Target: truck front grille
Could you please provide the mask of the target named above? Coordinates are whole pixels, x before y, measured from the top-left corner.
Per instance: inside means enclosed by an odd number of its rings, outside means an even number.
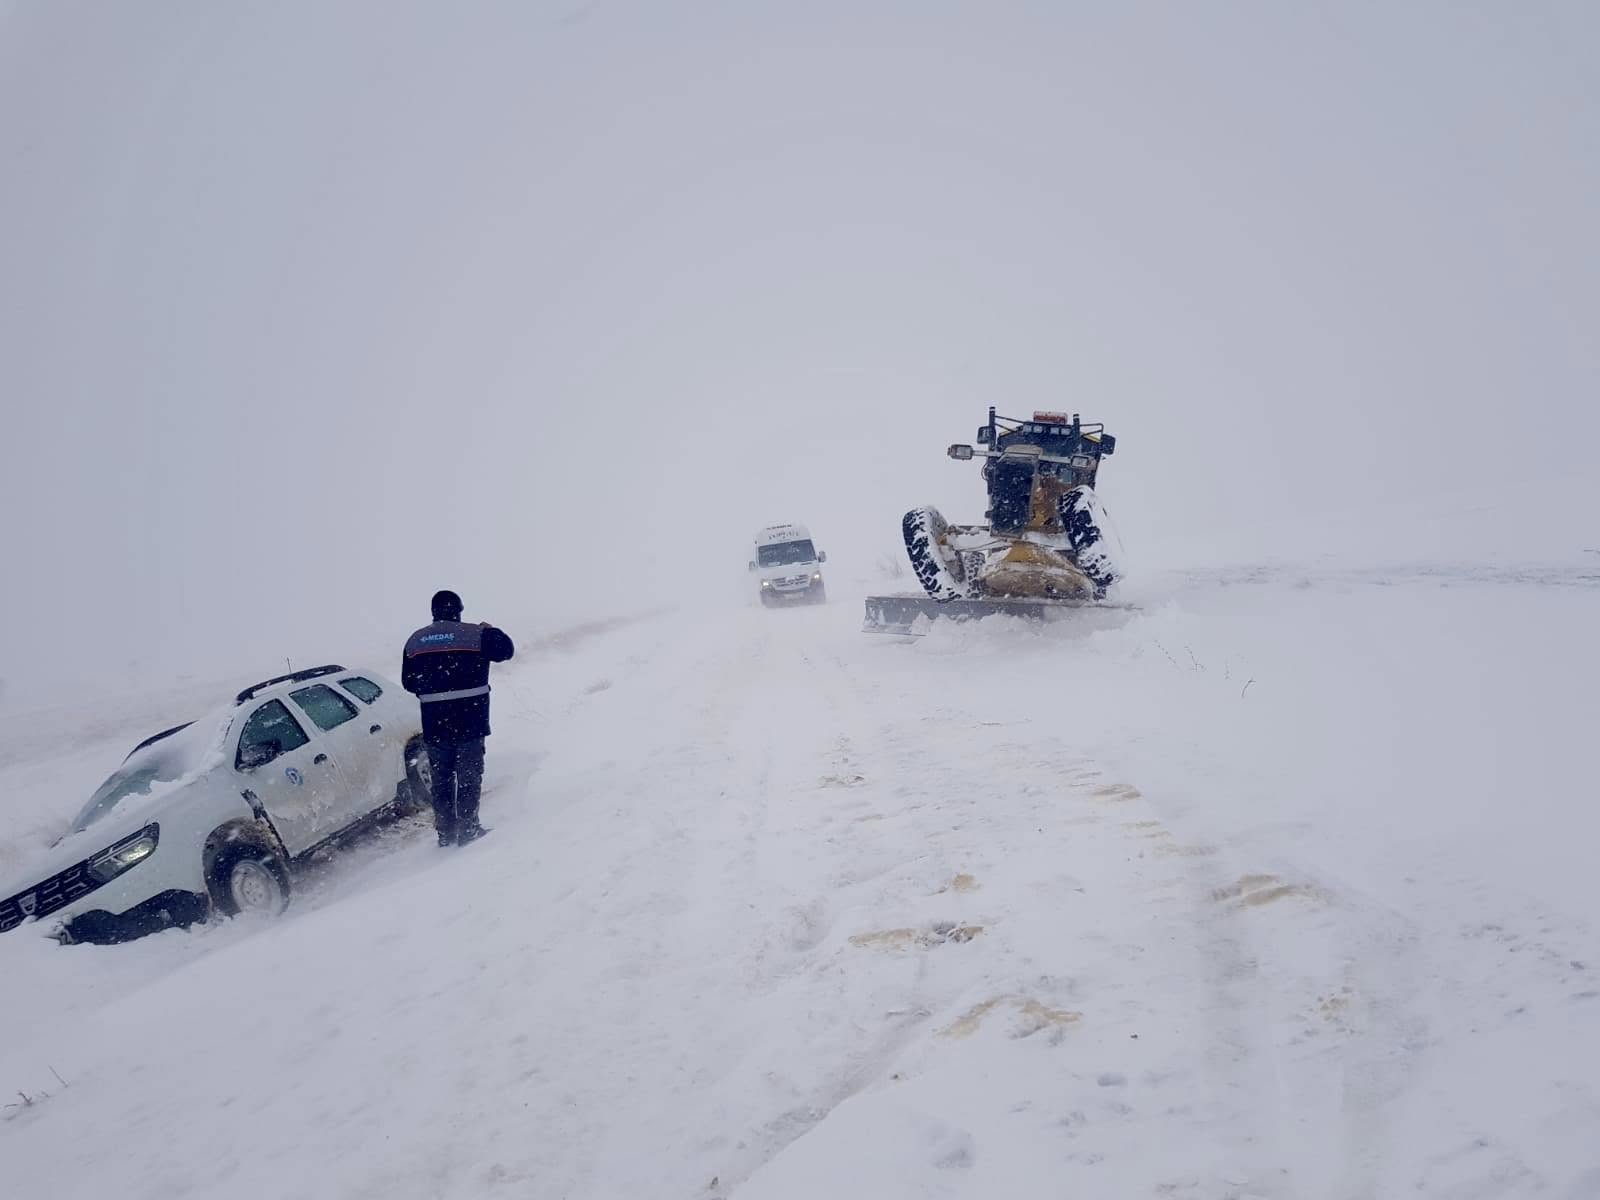
[[[54,875],[35,886],[14,895],[0,902],[0,933],[7,932],[19,926],[30,917],[44,917],[66,906],[97,889],[102,884],[89,874],[87,859]]]

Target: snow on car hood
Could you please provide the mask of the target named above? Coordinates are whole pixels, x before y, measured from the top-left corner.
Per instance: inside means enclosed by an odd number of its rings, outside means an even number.
[[[225,760],[223,749],[233,710],[219,711],[133,752],[95,791],[65,834],[51,846],[48,856],[11,873],[8,881],[0,886],[0,896],[10,895],[13,883],[23,888],[109,846],[146,823],[174,793],[199,781]]]
[[[203,775],[224,760],[222,748],[231,711],[194,722],[135,750],[98,788],[73,822],[73,833],[82,833],[97,825],[114,813],[126,819],[149,810],[166,796]]]

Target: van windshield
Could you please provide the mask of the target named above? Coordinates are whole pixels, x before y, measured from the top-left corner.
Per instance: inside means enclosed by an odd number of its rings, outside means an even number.
[[[766,545],[758,547],[758,564],[763,567],[771,567],[813,562],[815,558],[815,551],[811,539],[793,541]]]

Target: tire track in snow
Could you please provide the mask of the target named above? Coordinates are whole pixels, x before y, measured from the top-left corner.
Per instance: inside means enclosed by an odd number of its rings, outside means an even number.
[[[614,864],[606,883],[623,888],[627,877],[652,873],[640,858],[679,854],[683,860],[669,871],[670,888],[653,892],[644,904],[599,916],[602,923],[631,920],[649,923],[648,948],[628,965],[641,1005],[669,979],[673,991],[702,997],[702,1004],[663,1011],[659,1003],[636,1014],[639,1037],[657,1059],[678,1063],[700,1099],[743,1090],[729,1085],[760,1041],[762,1009],[778,984],[794,972],[794,953],[773,915],[795,911],[790,849],[806,838],[803,791],[831,739],[842,733],[820,718],[817,681],[807,677],[803,658],[762,613],[764,619],[732,622],[701,637],[689,651],[696,677],[690,703],[662,720],[671,733],[660,737],[651,772],[659,786],[647,797],[649,830]],[[729,1109],[721,1121],[685,1122],[684,1135],[721,1162],[752,1154],[751,1145],[796,1119],[791,1108],[778,1107],[768,1116]],[[627,1155],[629,1136],[618,1132],[609,1139],[614,1154]]]
[[[745,717],[739,740],[765,746],[774,768],[764,780],[789,808],[790,817],[760,849],[762,875],[783,884],[769,895],[769,910],[785,913],[790,925],[766,930],[762,986],[771,996],[809,987],[825,971],[818,966],[842,938],[837,929],[854,907],[840,905],[839,897],[868,889],[904,863],[901,853],[862,853],[854,849],[861,817],[880,787],[880,757],[860,747],[878,741],[881,719],[870,714],[843,660],[807,638],[784,646],[783,700]],[[914,1001],[926,967],[913,959],[910,1001],[888,1012],[876,1028],[852,1027],[845,1045],[829,1044],[828,1057],[808,1080],[784,1080],[792,1102],[748,1132],[719,1176],[718,1195],[727,1195],[763,1165],[828,1117],[838,1105],[875,1082],[928,1021],[932,1013]]]
[[[1415,1011],[1424,946],[1414,923],[1406,915],[1344,884],[1290,862],[1274,861],[1268,871],[1231,850],[1221,838],[1208,855],[1186,857],[1196,918],[1217,968],[1211,983],[1228,1044],[1237,1050],[1248,1089],[1233,1120],[1241,1121],[1267,1090],[1277,1097],[1272,1138],[1294,1164],[1285,1183],[1291,1194],[1355,1200],[1383,1195],[1392,1142],[1385,1109],[1401,1097],[1427,1039],[1426,1022]],[[1339,1164],[1330,1179],[1324,1164]]]
[[[1002,948],[1008,920],[980,936],[971,953],[992,959],[989,970],[969,974],[964,983],[927,975],[935,953],[910,949],[940,944],[913,926],[858,938],[862,945],[898,946],[915,967],[904,1011],[917,1015],[912,1028],[898,1032],[882,1057],[860,1056],[864,1069],[841,1072],[831,1086],[816,1094],[808,1120],[784,1126],[783,1137],[791,1141],[809,1132],[835,1105],[871,1086],[908,1048],[913,1062],[928,1058],[931,1036],[917,1037],[926,1025],[957,1028],[962,1013],[975,1014],[969,1030],[979,1030],[990,1013],[1057,1012],[1092,1023],[1132,1019],[1166,1020],[1174,1015],[1148,1003],[1152,981],[1178,973],[1206,982],[1212,1001],[1199,1007],[1210,1031],[1149,1077],[1150,1083],[1200,1067],[1210,1076],[1214,1111],[1181,1115],[1229,1143],[1230,1195],[1246,1182],[1263,1195],[1289,1195],[1271,1129],[1259,1127],[1260,1096],[1275,1074],[1270,1042],[1257,1033],[1260,1013],[1250,1002],[1254,960],[1248,945],[1218,919],[1212,895],[1221,884],[1211,847],[1175,841],[1138,789],[1112,781],[1048,733],[1034,733],[1032,716],[976,708],[958,692],[940,689],[902,657],[887,670],[853,669],[839,658],[830,703],[871,747],[860,772],[897,778],[897,809],[869,787],[862,792],[887,810],[867,815],[873,829],[884,826],[900,862],[861,881],[875,890],[874,907],[891,913],[910,879],[964,879],[963,892],[1006,882],[1009,845],[1033,812],[1042,821],[1083,831],[1071,863],[1106,846],[1127,845],[1123,868],[1105,872],[1090,887],[1101,903],[1137,910],[1142,895],[1161,890],[1157,870],[1178,867],[1177,912],[1162,927],[1191,930],[1179,949],[1162,949],[1132,921],[1122,932],[1105,934],[1092,927],[1079,936],[1120,966],[1095,989],[1058,973],[1075,958],[1071,940],[1038,964],[1043,974],[1018,974],[1012,950]],[[1103,1145],[1115,1139],[1115,1121],[1141,1119],[1134,1109],[1099,1090],[1122,1078],[1115,1070],[1095,1076],[1094,1107],[1113,1123]],[[1160,1185],[1171,1195],[1217,1196],[1214,1176],[1169,1174]],[[1118,834],[1108,814],[1114,809],[1135,832]],[[1104,1154],[1088,1150],[1077,1157],[1084,1165],[1099,1162]],[[1012,1021],[1024,1035],[1040,1028],[1038,1021]],[[1054,887],[1083,893],[1064,878]],[[980,703],[993,702],[988,689],[976,693]]]
[[[972,728],[974,719],[949,705],[929,714],[925,697],[823,651],[807,657],[815,693],[823,699],[828,727],[841,729],[835,769],[820,782],[830,801],[814,829],[834,855],[828,891],[813,900],[812,924],[820,927],[802,948],[808,961],[802,972],[849,971],[867,955],[890,954],[898,979],[875,1006],[852,994],[848,977],[836,993],[847,1030],[835,1030],[830,1064],[799,1097],[800,1102],[758,1131],[756,1146],[720,1178],[735,1186],[811,1132],[845,1101],[883,1085],[894,1064],[918,1045],[935,1042],[938,1028],[959,1028],[961,1013],[968,1013],[971,1033],[1002,1001],[1016,999],[1024,1021],[1030,1012],[1062,1012],[1031,996],[1041,985],[1047,1001],[1059,1000],[1048,980],[1008,979],[986,983],[981,947],[973,945],[964,963],[965,943],[985,936],[980,926],[937,921],[874,933],[876,926],[939,895],[941,907],[977,909],[979,884],[961,865],[989,854],[981,828],[971,837],[965,831],[981,823],[982,793],[950,730]],[[1083,783],[1097,778],[1095,771],[1073,769],[1071,776]]]

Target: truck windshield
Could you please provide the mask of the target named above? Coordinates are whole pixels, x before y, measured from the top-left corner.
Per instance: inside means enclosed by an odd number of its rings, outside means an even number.
[[[758,564],[763,567],[781,566],[811,562],[815,561],[815,551],[811,540],[805,539],[762,546],[758,548]]]
[[[74,822],[74,830],[81,831],[110,812],[122,801],[132,796],[149,794],[154,784],[161,780],[163,764],[146,762],[134,767],[127,767],[118,771],[102,784]]]
[[[84,830],[117,808],[143,802],[137,799],[172,790],[173,785],[204,766],[209,738],[214,732],[209,723],[199,723],[172,730],[136,748],[129,757],[95,792],[73,823],[74,831]]]

